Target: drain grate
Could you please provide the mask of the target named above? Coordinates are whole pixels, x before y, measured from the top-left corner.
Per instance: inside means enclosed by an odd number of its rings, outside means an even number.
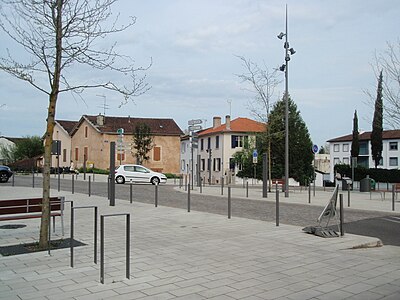
[[[1,225],[0,228],[1,229],[17,229],[26,227],[26,225],[22,224],[9,224],[5,225]]]

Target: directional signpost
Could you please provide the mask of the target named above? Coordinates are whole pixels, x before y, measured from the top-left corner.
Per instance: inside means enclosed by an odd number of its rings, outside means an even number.
[[[253,156],[254,172],[254,179],[256,182],[256,167],[258,160],[258,153],[256,149],[254,149],[253,152]]]
[[[314,155],[314,172],[313,189],[313,195],[315,198],[315,187],[316,171],[315,173],[316,169],[315,167],[316,163],[315,158],[316,153],[318,153],[319,149],[318,145],[314,144],[312,147],[312,151]]]
[[[196,146],[197,149],[197,140],[193,136],[194,131],[202,130],[202,126],[199,124],[203,124],[201,119],[193,119],[188,121],[188,129],[190,138],[191,152],[191,159],[190,157],[191,165],[190,163],[191,169],[191,176],[190,185],[193,190],[194,186],[194,155],[193,150]],[[199,180],[199,178],[196,179]]]

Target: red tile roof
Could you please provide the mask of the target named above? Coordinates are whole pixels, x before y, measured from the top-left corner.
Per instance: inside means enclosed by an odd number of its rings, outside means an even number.
[[[251,133],[256,132],[264,132],[267,126],[263,123],[252,120],[247,118],[242,118],[240,117],[235,119],[230,122],[230,129],[226,129],[226,124],[222,124],[219,126],[215,128],[212,127],[198,132],[198,136],[203,136],[217,133],[230,132],[247,132]]]
[[[386,140],[393,139],[400,139],[400,130],[384,130],[382,134],[382,139]],[[346,135],[326,141],[330,143],[335,142],[341,142],[352,141],[352,134],[348,134],[350,135]],[[367,141],[371,139],[371,133],[370,131],[368,132],[363,132],[359,134],[359,140],[367,140]]]
[[[78,124],[78,121],[59,120],[57,120],[55,121],[61,125],[68,133],[69,134],[71,135],[71,131],[72,132],[74,127]]]
[[[117,117],[105,116],[105,121],[103,126],[97,125],[97,116],[84,115],[82,118],[84,118],[90,122],[99,132],[104,133],[113,134],[117,134],[117,130],[120,128],[124,129],[125,134],[131,134],[136,126],[140,123],[144,123],[148,125],[150,129],[151,134],[156,135],[175,135],[179,136],[183,134],[181,130],[178,126],[173,119],[142,118],[122,117]]]

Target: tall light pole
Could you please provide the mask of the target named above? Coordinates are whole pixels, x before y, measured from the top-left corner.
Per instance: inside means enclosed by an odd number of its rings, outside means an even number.
[[[290,56],[296,53],[293,48],[289,48],[288,35],[288,27],[287,6],[286,4],[285,25],[285,33],[281,32],[277,37],[281,40],[285,36],[284,50],[285,48],[285,63],[278,69],[285,72],[285,93],[284,97],[285,103],[285,190],[285,197],[289,197],[289,108],[288,99],[289,95],[288,88],[288,76]]]

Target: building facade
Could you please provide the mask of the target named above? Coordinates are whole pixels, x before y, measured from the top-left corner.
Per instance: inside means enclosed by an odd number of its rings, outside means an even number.
[[[383,131],[382,138],[383,149],[382,154],[382,158],[378,166],[379,168],[390,169],[399,169],[400,165],[400,130],[387,130]],[[352,135],[350,134],[329,140],[328,142],[330,146],[330,161],[331,165],[330,180],[334,181],[334,166],[337,164],[351,164],[351,153]],[[371,146],[371,132],[363,132],[359,134],[359,155],[357,160],[357,164],[366,168],[371,168],[375,166],[373,159],[372,161]]]

